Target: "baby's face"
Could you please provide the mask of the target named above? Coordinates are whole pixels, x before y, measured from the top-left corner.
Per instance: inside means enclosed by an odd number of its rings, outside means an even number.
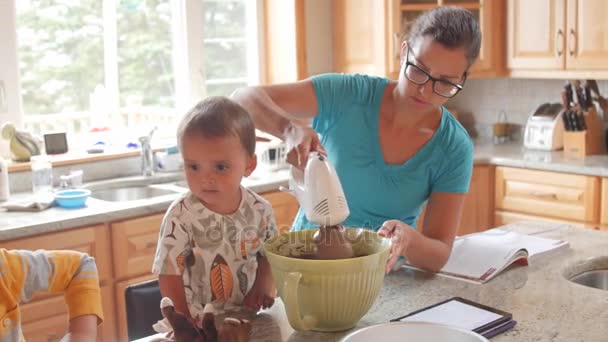
[[[209,209],[222,214],[228,214],[237,209],[241,199],[240,184],[243,177],[251,174],[256,166],[256,156],[249,156],[236,136],[231,136],[212,138],[208,138],[198,135],[190,135],[183,137],[181,146],[186,178],[191,192]]]

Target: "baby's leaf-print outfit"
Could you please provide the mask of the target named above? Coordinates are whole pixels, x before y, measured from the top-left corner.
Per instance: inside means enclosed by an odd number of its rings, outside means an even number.
[[[231,215],[222,215],[208,209],[189,191],[172,203],[165,216],[161,225],[158,244],[152,270],[155,274],[174,275],[181,275],[184,283],[186,299],[192,318],[201,317],[206,304],[212,304],[216,311],[237,310],[241,307],[244,297],[254,284],[257,267],[257,254],[262,252],[262,245],[265,240],[277,234],[276,225],[272,208],[269,202],[251,190],[241,187],[242,199],[238,209]]]

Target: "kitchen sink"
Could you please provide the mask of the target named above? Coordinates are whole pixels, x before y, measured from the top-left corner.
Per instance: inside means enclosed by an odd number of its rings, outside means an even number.
[[[606,290],[608,290],[608,270],[598,270],[596,271],[590,271],[582,273],[570,279],[571,281],[581,285]]]
[[[176,193],[177,192],[169,189],[158,188],[147,186],[132,186],[130,187],[126,187],[105,189],[101,189],[92,191],[91,197],[102,200],[115,202],[139,200],[144,199],[149,199],[155,197]]]
[[[564,272],[564,276],[569,280],[577,284],[597,289],[608,290],[608,256],[604,256],[602,257],[597,257],[578,262],[567,267]]]

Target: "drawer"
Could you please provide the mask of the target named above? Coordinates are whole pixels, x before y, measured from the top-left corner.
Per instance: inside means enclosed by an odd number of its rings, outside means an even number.
[[[46,234],[3,242],[2,247],[8,249],[18,249],[35,250],[39,249],[54,250],[60,250],[65,249],[83,252],[95,257],[100,279],[102,285],[111,278],[111,260],[109,232],[106,225],[101,224],[93,226],[68,230],[60,232]]]
[[[602,183],[601,205],[601,221],[602,225],[607,225],[608,227],[608,178],[603,178]]]
[[[496,167],[495,208],[499,210],[510,211],[553,218],[584,222],[599,223],[600,179],[596,177],[580,175],[502,167]]]
[[[55,295],[30,302],[21,306],[22,326],[24,336],[27,341],[60,341],[67,331],[69,325],[67,309],[63,295]],[[116,330],[114,316],[114,308],[112,292],[112,286],[105,286],[101,288],[102,304],[104,315],[104,323],[99,327],[98,334],[98,341],[111,341],[115,339],[114,334]]]
[[[287,232],[290,230],[299,208],[299,204],[294,196],[285,192],[278,191],[261,194],[265,199],[269,201],[273,208],[278,232],[281,233]]]
[[[533,215],[497,210],[494,214],[494,224],[496,227],[516,222],[529,221],[537,221],[541,220],[547,222],[553,222],[557,224],[566,224],[578,227],[596,230],[606,230],[607,227],[592,223],[578,222],[574,221],[570,221]]]
[[[111,228],[113,252],[114,272],[116,280],[121,280],[147,274],[151,274],[152,265],[155,253],[159,235],[160,227],[164,213],[111,223]]]

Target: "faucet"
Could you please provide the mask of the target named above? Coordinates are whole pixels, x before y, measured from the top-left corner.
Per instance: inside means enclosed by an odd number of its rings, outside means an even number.
[[[154,173],[154,158],[153,151],[151,146],[151,142],[152,136],[157,127],[155,126],[148,134],[147,136],[143,136],[139,138],[141,146],[141,171],[143,176],[152,176]]]

